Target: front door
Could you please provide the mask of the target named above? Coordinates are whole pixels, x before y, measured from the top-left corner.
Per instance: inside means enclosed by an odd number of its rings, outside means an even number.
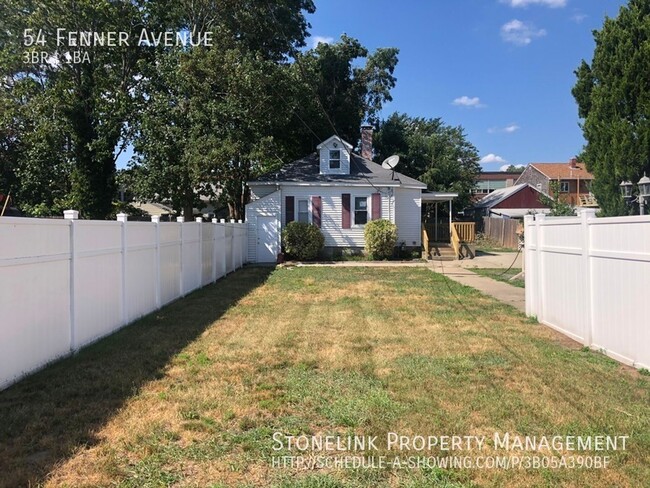
[[[257,216],[257,262],[265,263],[276,262],[279,251],[278,247],[279,227],[279,221],[276,217],[264,216]]]

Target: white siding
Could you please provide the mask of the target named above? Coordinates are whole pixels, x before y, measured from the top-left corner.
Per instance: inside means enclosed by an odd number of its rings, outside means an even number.
[[[344,142],[337,138],[332,138],[329,140],[324,142],[324,146],[320,148],[320,174],[327,174],[346,175],[350,174],[350,151],[346,149]],[[340,150],[341,160],[340,169],[329,169],[329,150]]]
[[[351,208],[354,204],[354,196],[370,196],[378,190],[371,187],[364,188],[356,187],[317,187],[283,186],[282,193],[282,227],[284,229],[286,213],[284,207],[287,196],[292,196],[296,199],[305,198],[311,200],[311,196],[321,196],[322,207],[321,214],[321,230],[325,238],[325,247],[364,247],[364,227],[353,227],[349,229],[342,229],[342,194],[347,193],[351,194]],[[392,204],[389,208],[388,189],[382,187],[382,218],[393,221],[395,213]],[[371,198],[369,198],[369,218],[372,214]],[[353,223],[353,207],[351,213],[351,219]]]
[[[275,191],[267,195],[246,205],[245,216],[248,227],[248,261],[253,262],[257,262],[257,230],[256,226],[257,220],[257,216],[276,216],[279,220],[281,212],[281,191]],[[257,190],[265,187],[256,187]],[[278,243],[278,250],[280,247],[280,243]]]
[[[398,227],[398,243],[404,242],[407,247],[417,246],[421,246],[421,190],[417,189],[407,189],[399,188],[395,190],[395,207],[396,211],[395,220]]]

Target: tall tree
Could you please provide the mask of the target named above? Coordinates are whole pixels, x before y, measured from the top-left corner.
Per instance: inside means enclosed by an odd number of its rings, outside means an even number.
[[[273,137],[287,124],[288,107],[277,94],[288,91],[285,58],[298,47],[303,46],[308,25],[304,17],[304,12],[312,12],[314,8],[311,0],[285,0],[281,2],[251,2],[246,9],[227,1],[198,3],[204,8],[185,9],[182,24],[188,29],[207,28],[215,34],[212,46],[159,52],[155,70],[144,78],[141,96],[143,119],[138,126],[135,145],[136,153],[132,166],[136,182],[136,194],[146,198],[161,200],[189,215],[199,196],[218,198],[229,207],[231,218],[242,218],[247,196],[244,182],[257,174],[272,168],[281,162]],[[269,15],[281,23],[282,36],[268,19]]]
[[[629,212],[620,196],[619,185],[622,180],[638,181],[644,172],[650,172],[650,0],[630,0],[629,4],[621,8],[617,19],[606,18],[602,30],[593,32],[596,45],[591,65],[584,60],[576,71],[577,81],[572,91],[577,103],[583,131],[587,143],[580,158],[594,175],[592,190],[604,215],[621,215]]]
[[[480,171],[479,159],[477,150],[467,139],[463,128],[448,126],[439,118],[430,119],[418,117],[411,117],[405,114],[395,113],[379,123],[375,138],[376,161],[378,162],[391,155],[396,154],[400,156],[400,172],[426,183],[429,190],[458,192],[459,196],[457,200],[457,208],[465,208],[470,202],[471,191],[474,187]]]
[[[130,93],[137,80],[137,64],[147,51],[134,46],[81,46],[66,36],[71,32],[126,32],[132,37],[146,18],[146,2],[139,0],[128,2],[99,1],[47,0],[32,2],[2,0],[3,24],[0,28],[3,33],[0,60],[0,75],[3,79],[1,99],[12,111],[4,115],[10,122],[23,121],[8,137],[14,148],[11,164],[18,201],[36,214],[56,212],[61,204],[79,209],[85,218],[103,218],[110,214],[115,193],[115,163],[120,142],[128,141],[129,121],[132,114]],[[45,196],[47,187],[52,187],[52,193],[61,193],[60,197],[50,198]]]
[[[394,73],[398,60],[399,49],[393,48],[380,48],[371,53],[356,39],[342,35],[339,41],[333,44],[321,43],[309,51],[294,53],[295,61],[289,67],[292,89],[289,103],[294,113],[293,124],[284,134],[292,139],[288,147],[294,151],[289,155],[296,158],[314,150],[316,145],[336,132],[344,139],[354,144],[358,140],[360,127],[363,122],[376,123],[383,104],[392,100],[390,92],[397,82]]]

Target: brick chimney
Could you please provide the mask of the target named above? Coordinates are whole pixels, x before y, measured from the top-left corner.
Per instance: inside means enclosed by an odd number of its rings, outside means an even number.
[[[577,164],[578,162],[576,158],[571,158],[569,162],[569,167],[573,169],[575,169],[577,168]]]
[[[361,128],[361,156],[366,159],[372,160],[373,156],[373,141],[372,143],[373,135],[373,127],[370,125],[362,125]]]

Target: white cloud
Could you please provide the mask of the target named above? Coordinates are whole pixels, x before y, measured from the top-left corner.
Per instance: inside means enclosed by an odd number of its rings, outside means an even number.
[[[526,7],[530,5],[539,5],[546,6],[552,8],[561,8],[566,6],[568,0],[501,0],[501,3],[505,3],[515,8],[520,7]]]
[[[488,133],[494,134],[497,133],[506,133],[511,134],[519,130],[520,128],[521,127],[516,124],[510,124],[510,125],[500,128],[502,127],[495,127],[488,129]]]
[[[506,165],[502,165],[499,169],[501,171],[506,171],[511,165],[505,164]],[[513,165],[514,166],[517,168],[525,168],[525,165]]]
[[[473,97],[464,96],[457,98],[453,101],[453,105],[465,107],[476,108],[482,108],[486,106],[480,102],[479,97]]]
[[[499,164],[507,163],[507,160],[497,155],[491,153],[483,157],[479,162],[483,164],[496,163],[501,163]]]
[[[578,24],[581,24],[588,16],[585,14],[579,13],[577,13],[571,17],[571,20]]]
[[[312,48],[314,48],[318,46],[318,44],[322,43],[326,44],[330,44],[334,41],[334,37],[322,36],[313,36],[312,41],[312,45],[311,43]]]
[[[520,46],[525,46],[531,43],[534,39],[542,37],[546,35],[546,31],[543,29],[537,29],[532,23],[519,21],[519,20],[515,19],[501,26],[501,36],[504,41]]]

